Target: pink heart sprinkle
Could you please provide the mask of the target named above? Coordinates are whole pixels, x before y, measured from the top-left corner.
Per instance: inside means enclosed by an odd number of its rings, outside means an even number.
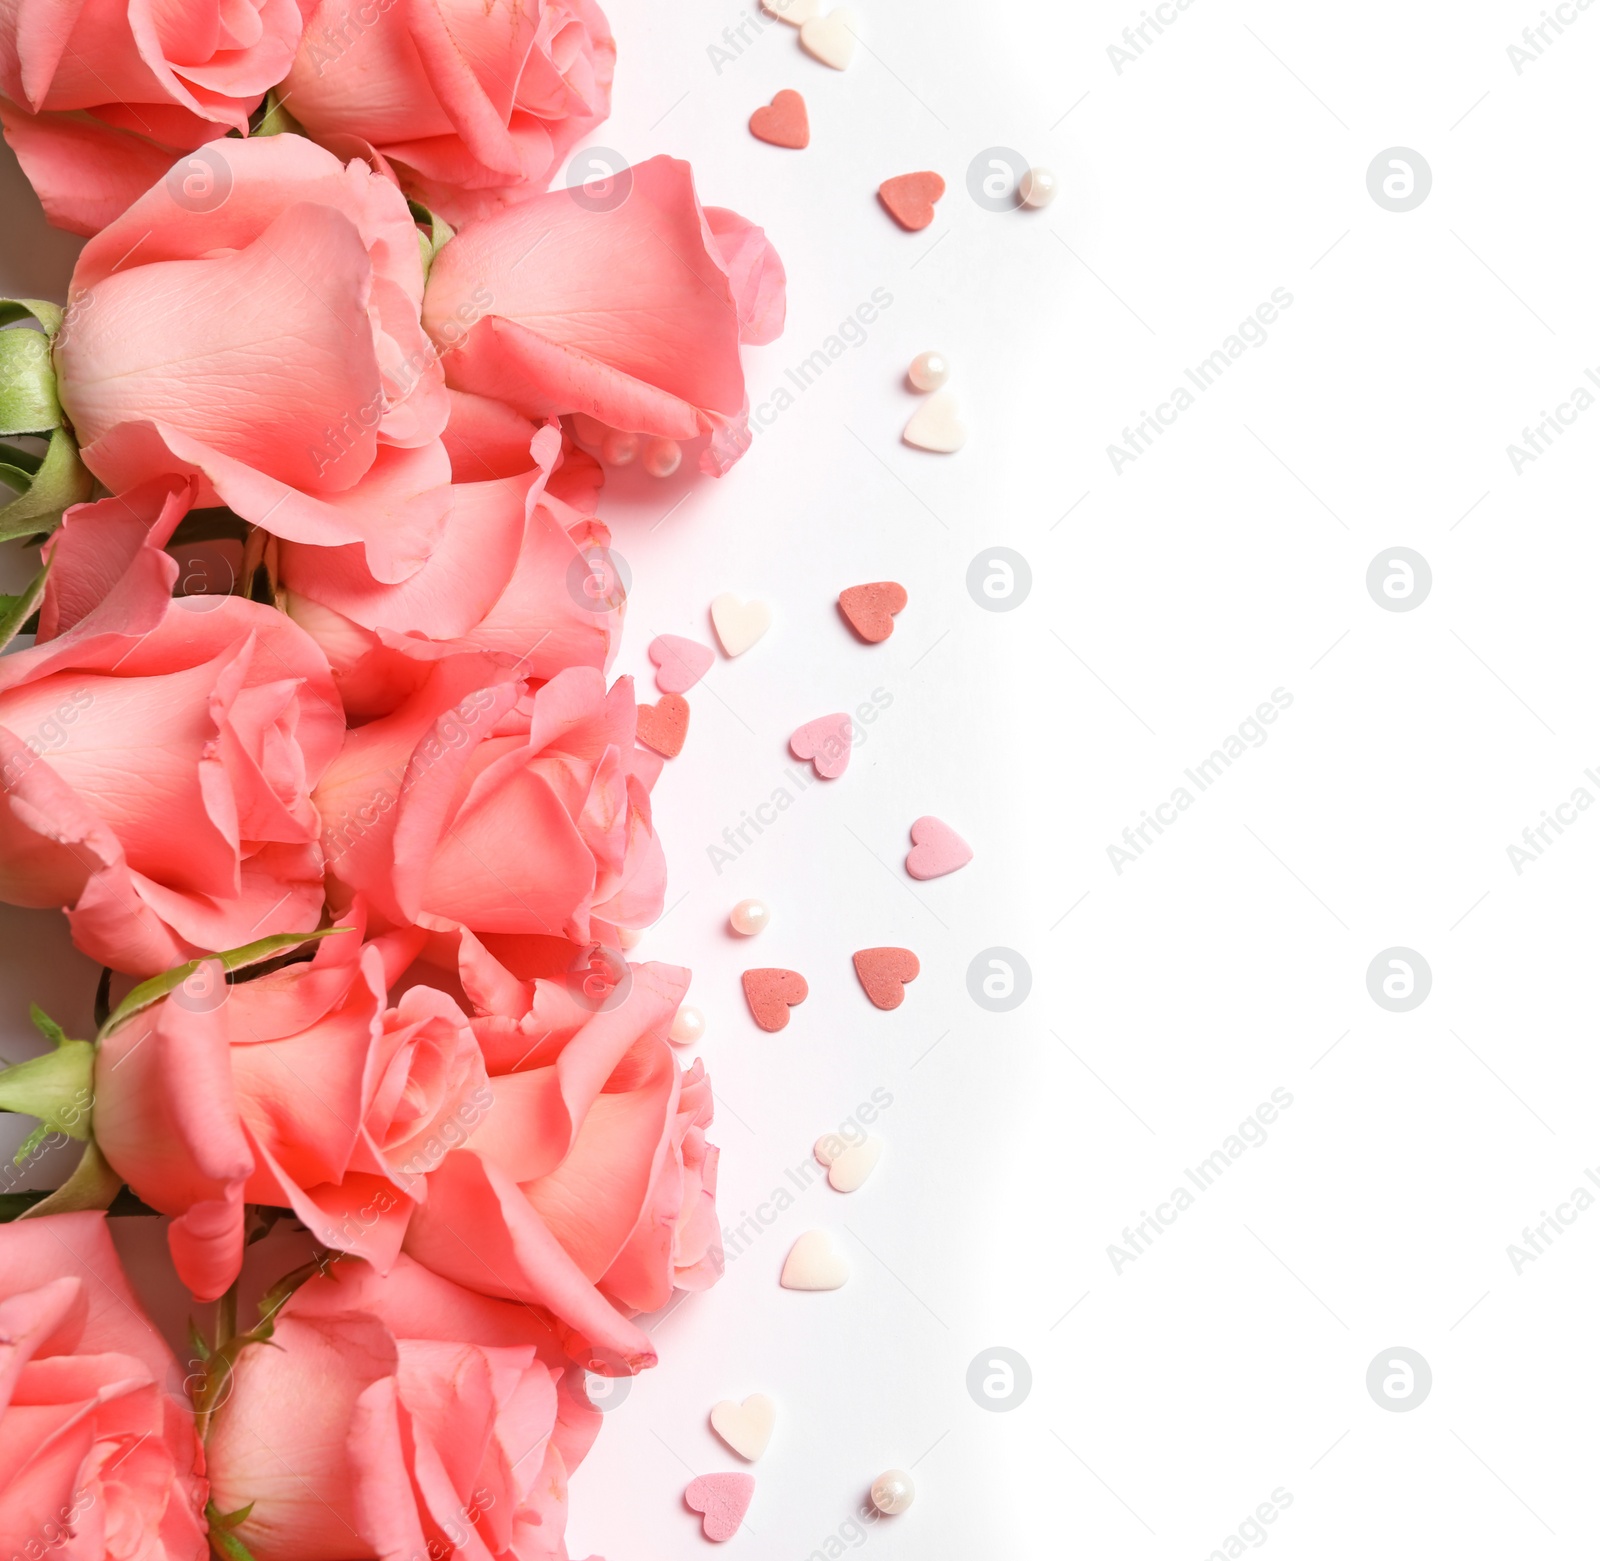
[[[799,759],[812,761],[817,774],[823,778],[832,779],[844,773],[850,758],[852,719],[848,714],[839,713],[819,718],[802,726],[791,736],[789,745],[792,753]]]
[[[682,694],[695,685],[712,665],[715,656],[711,648],[694,641],[674,635],[662,635],[655,638],[648,647],[649,660],[657,667],[656,684],[662,693]]]
[[[910,834],[914,846],[905,859],[907,873],[917,880],[927,880],[953,872],[973,860],[973,850],[955,831],[936,817],[923,815],[912,824]]]
[[[713,1474],[697,1477],[686,1488],[684,1499],[690,1509],[702,1515],[702,1526],[705,1538],[717,1542],[727,1541],[737,1533],[752,1500],[755,1482],[752,1474],[735,1472]]]

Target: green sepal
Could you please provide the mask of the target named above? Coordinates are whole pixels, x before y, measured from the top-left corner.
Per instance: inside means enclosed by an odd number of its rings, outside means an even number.
[[[69,430],[60,425],[50,433],[48,448],[26,490],[0,509],[0,541],[46,533],[54,529],[65,510],[90,498],[94,487],[94,478],[82,462],[75,439]],[[8,465],[16,466],[16,451],[8,451]]]
[[[418,237],[425,282],[431,271],[431,265],[439,252],[454,236],[454,230],[445,220],[417,201],[408,199],[407,204],[413,218],[418,225]]]
[[[45,432],[62,424],[62,412],[56,392],[56,378],[50,354],[49,339],[40,331],[21,326],[10,329],[0,329],[0,434],[9,435]]]
[[[54,1131],[83,1142],[90,1138],[95,1046],[90,1042],[71,1039],[35,1005],[33,1012],[36,1025],[53,1043],[52,1051],[0,1070],[0,1110],[34,1116],[42,1126],[19,1150],[14,1163],[24,1165],[43,1139]]]
[[[0,302],[0,327],[7,326],[30,317],[36,320],[41,327],[47,339],[53,339],[60,329],[64,318],[64,312],[61,306],[47,301],[23,298],[2,298]]]
[[[251,137],[260,137],[281,134],[304,134],[303,128],[283,107],[276,88],[268,91],[263,104],[249,131]]]
[[[311,941],[353,929],[335,926],[307,933],[278,934],[235,949],[222,951],[193,960],[148,979],[131,990],[102,1025],[97,1039],[103,1040],[129,1018],[175,991],[206,962],[213,959],[221,962],[225,971],[230,972],[262,961]]]
[[[38,607],[43,596],[52,561],[48,559],[21,594],[14,596],[0,595],[0,649],[9,644]],[[35,1007],[35,1023],[42,1029],[40,1011]]]
[[[39,1218],[58,1213],[109,1209],[123,1189],[123,1180],[109,1167],[92,1138],[86,1144],[78,1165],[65,1183],[42,1200],[19,1214],[20,1219]]]
[[[244,1521],[253,1507],[253,1502],[231,1514],[222,1514],[213,1502],[208,1501],[204,1509],[209,1531],[208,1536],[211,1547],[225,1561],[256,1561],[250,1551],[232,1531],[235,1525]]]

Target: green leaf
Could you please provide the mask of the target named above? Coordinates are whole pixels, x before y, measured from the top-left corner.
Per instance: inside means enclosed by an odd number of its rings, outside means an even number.
[[[93,492],[94,479],[82,462],[75,439],[65,427],[56,427],[50,435],[49,447],[27,490],[0,509],[0,541],[48,532],[54,529],[66,509],[87,500]]]
[[[56,392],[56,380],[48,339],[41,331],[22,326],[0,330],[0,434],[42,433],[61,425],[63,418]]]
[[[30,1008],[30,1018],[36,1029],[57,1048],[65,1046],[69,1039],[62,1027],[42,1010],[37,1003],[31,1003]]]
[[[26,589],[19,596],[0,596],[0,649],[9,644],[38,607],[43,596],[52,561],[47,560]],[[32,1010],[35,1024],[48,1036],[52,1033],[44,1028],[45,1023],[50,1023],[36,1006]],[[61,1034],[57,1026],[55,1034]]]
[[[278,934],[235,949],[223,951],[190,961],[147,980],[130,991],[101,1027],[98,1039],[103,1040],[129,1018],[175,991],[209,959],[221,961],[225,971],[230,972],[262,961],[311,941],[354,929],[335,926],[307,933]]]

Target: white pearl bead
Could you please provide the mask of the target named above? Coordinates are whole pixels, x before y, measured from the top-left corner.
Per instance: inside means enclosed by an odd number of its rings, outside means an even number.
[[[914,1501],[915,1487],[910,1475],[902,1470],[889,1470],[879,1475],[872,1485],[870,1493],[872,1504],[884,1515],[897,1515],[906,1511]]]
[[[610,431],[605,435],[600,451],[603,462],[608,466],[619,467],[629,465],[638,456],[639,440],[634,432]]]
[[[744,936],[753,936],[764,930],[770,921],[770,910],[763,901],[756,899],[747,899],[738,903],[732,910],[729,920],[733,931]]]
[[[1023,177],[1019,185],[1019,193],[1022,204],[1030,208],[1041,208],[1048,205],[1055,197],[1059,188],[1057,177],[1049,168],[1033,167]]]
[[[950,377],[950,365],[944,355],[936,351],[927,351],[918,355],[911,364],[908,376],[911,384],[918,391],[931,392],[944,386]]]
[[[592,449],[600,449],[610,429],[597,419],[586,414],[574,413],[571,418],[572,430],[575,439],[582,445]]]
[[[648,474],[659,479],[669,477],[679,468],[682,458],[681,446],[671,438],[651,438],[643,447],[641,463]]]
[[[686,1045],[694,1043],[703,1037],[707,1023],[699,1009],[686,1005],[679,1008],[674,1018],[669,1034],[670,1040],[679,1045]]]

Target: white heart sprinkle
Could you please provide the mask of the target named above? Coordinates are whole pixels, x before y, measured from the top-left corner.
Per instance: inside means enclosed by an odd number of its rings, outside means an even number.
[[[775,1425],[776,1406],[768,1396],[757,1393],[747,1397],[741,1404],[731,1400],[720,1401],[712,1410],[710,1419],[713,1430],[735,1452],[748,1461],[757,1461],[767,1448]]]
[[[876,1166],[883,1150],[883,1140],[869,1136],[864,1142],[847,1148],[833,1158],[828,1169],[828,1179],[831,1186],[840,1193],[852,1193],[864,1184]]]
[[[960,419],[955,399],[949,391],[939,391],[927,397],[906,425],[902,437],[907,444],[936,453],[952,453],[964,446],[968,432]]]
[[[851,12],[840,7],[823,16],[814,14],[802,23],[800,31],[800,45],[817,60],[837,70],[845,70],[854,58],[857,40],[855,18]]]
[[[819,13],[821,0],[761,0],[762,9],[768,14],[797,28]]]
[[[781,1286],[792,1290],[819,1291],[835,1290],[844,1285],[850,1276],[849,1266],[844,1256],[836,1247],[831,1234],[823,1230],[812,1230],[805,1233],[797,1240],[786,1258],[780,1278]]]
[[[710,608],[714,628],[725,652],[730,658],[739,656],[760,640],[770,627],[772,614],[765,604],[754,600],[745,603],[732,593],[723,593],[715,598]]]

